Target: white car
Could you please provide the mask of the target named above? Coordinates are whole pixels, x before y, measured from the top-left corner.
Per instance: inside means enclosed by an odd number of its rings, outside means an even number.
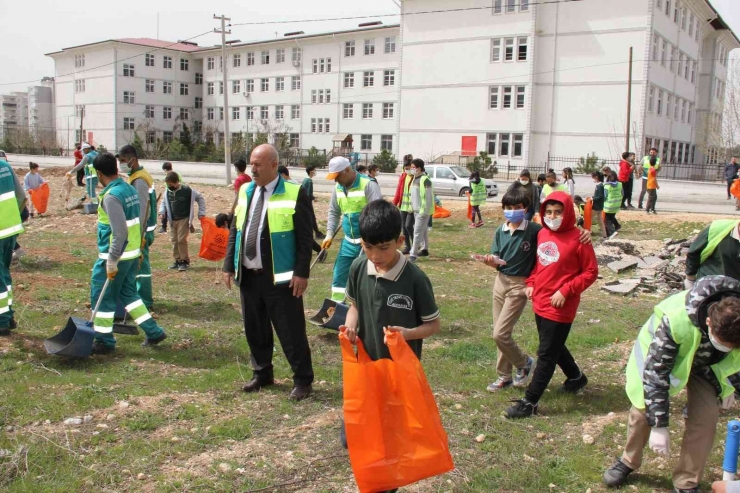
[[[0,150],[0,159],[7,161],[7,157],[6,153],[2,150]]]
[[[435,193],[441,195],[455,195],[463,198],[467,192],[471,192],[469,180],[471,172],[465,168],[455,165],[425,165],[425,171],[432,181]],[[487,195],[493,197],[498,195],[498,188],[494,180],[481,178],[486,187]]]

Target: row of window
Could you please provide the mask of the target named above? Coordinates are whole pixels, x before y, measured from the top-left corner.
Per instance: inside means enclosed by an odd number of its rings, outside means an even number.
[[[491,41],[491,62],[511,62],[515,61],[519,62],[526,61],[528,57],[528,37],[508,37],[506,38],[493,38]],[[502,54],[502,46],[503,48],[503,57]]]
[[[510,109],[514,108],[519,109],[523,109],[525,106],[526,86],[515,86],[508,85],[504,86],[489,86],[489,109]],[[516,98],[514,101],[514,95]]]
[[[248,106],[245,108],[245,120],[269,120],[269,106]],[[224,107],[215,108],[210,107],[206,109],[206,119],[211,121],[216,119],[216,110],[218,110],[218,120],[224,120]],[[282,105],[275,106],[274,116],[276,120],[285,120],[285,107]],[[301,109],[300,105],[290,105],[291,119],[299,119],[301,114]],[[240,120],[242,116],[242,108],[237,106],[231,108],[231,120]],[[259,118],[257,118],[257,111],[259,111]]]
[[[717,52],[720,64],[726,67],[728,65],[729,53],[727,49],[722,45],[719,39],[716,41],[717,45]]]
[[[162,94],[173,94],[173,83],[169,81],[162,81]],[[155,93],[155,80],[145,79],[145,93]],[[182,96],[189,96],[189,83],[179,83],[179,94]]]
[[[663,8],[663,2],[665,2],[663,11],[668,18],[673,17],[673,22],[678,26],[680,22],[680,27],[684,32],[688,32],[688,36],[693,37],[698,42],[700,38],[701,24],[698,16],[695,18],[694,14],[686,6],[679,8],[678,0],[656,0],[656,5],[659,11]]]
[[[157,130],[149,130],[145,132],[145,140],[146,144],[154,144],[156,141]],[[172,142],[175,134],[171,131],[162,131],[162,138],[163,142],[168,143]],[[194,121],[192,131],[195,133],[199,133],[202,131],[201,122]],[[124,128],[124,130],[133,130],[133,128]],[[124,119],[124,127],[126,124],[126,119]],[[182,135],[182,131],[179,136],[180,138]]]
[[[173,69],[173,56],[163,55],[162,58],[162,67],[165,69]],[[155,67],[156,62],[155,55],[151,54],[145,54],[145,66],[150,67]],[[179,63],[181,71],[189,71],[189,60],[185,58],[180,58]]]
[[[386,37],[384,40],[384,54],[396,53],[396,36],[392,37]],[[364,39],[364,55],[367,56],[374,55],[376,51],[375,44],[376,39]],[[352,40],[353,41],[346,41],[345,44],[344,57],[352,57],[356,55],[356,41]],[[316,73],[315,69],[313,73]]]
[[[136,95],[135,91],[123,91],[123,104],[136,104]],[[203,101],[203,97],[195,97],[195,108],[197,109],[202,108]],[[165,85],[164,88],[164,94],[171,94],[172,90],[171,83],[169,86]],[[188,95],[187,87],[185,87],[184,92],[181,84],[180,93],[182,95]],[[152,86],[147,85],[146,92],[154,92]]]
[[[255,92],[255,79],[248,79],[244,81],[244,91],[247,93],[251,93]],[[285,90],[285,77],[275,77],[275,91],[280,92]],[[242,92],[242,80],[232,80],[231,89],[233,94],[238,94]],[[301,76],[291,76],[291,90],[301,90]],[[268,92],[270,87],[270,78],[262,78],[260,81],[260,92]],[[215,95],[215,82],[207,82],[207,95]],[[219,95],[223,95],[223,90],[224,86],[222,81],[218,81]]]
[[[651,113],[655,112],[657,116],[664,116],[675,121],[683,123],[692,124],[692,117],[694,110],[694,104],[656,86],[650,86],[649,90],[648,105],[648,111]]]
[[[256,66],[256,56],[255,52],[247,52],[244,57],[239,53],[231,55],[232,63],[233,68],[241,68],[243,59],[246,66]],[[223,62],[222,57],[207,57],[206,62],[206,66],[207,70],[214,70],[218,58],[219,70],[223,70]],[[291,59],[294,66],[298,66],[301,62],[302,58],[302,49],[294,46],[291,53]],[[275,64],[285,63],[286,57],[286,48],[279,48],[275,50]],[[262,50],[260,54],[261,65],[269,65],[271,61],[271,50]]]
[[[529,0],[493,0],[493,8],[492,10],[493,14],[512,13],[517,12],[517,7],[519,8],[519,12],[524,12],[528,11],[529,4]]]
[[[660,61],[661,65],[669,69],[672,73],[676,73],[677,76],[682,77],[693,84],[696,80],[696,75],[698,67],[698,62],[692,59],[686,54],[680,51],[678,47],[673,45],[656,33],[653,35],[652,50],[652,60],[656,62]],[[660,47],[660,58],[658,58],[659,52]]]
[[[695,147],[687,143],[667,140],[663,140],[656,138],[646,137],[646,149],[656,148],[663,163],[677,164],[688,163],[693,163],[694,159]]]
[[[330,133],[330,118],[312,118],[310,122],[310,133]]]
[[[382,119],[394,119],[395,107],[394,103],[382,103]],[[372,119],[374,116],[374,103],[362,103],[362,119]],[[342,110],[343,119],[354,119],[354,104],[350,103],[344,103]]]
[[[383,86],[395,86],[395,70],[383,70]],[[363,87],[373,87],[375,79],[375,71],[362,71],[363,83]],[[343,84],[344,88],[355,88],[355,72],[344,72]]]
[[[523,153],[523,149],[524,133],[487,133],[487,151],[490,157],[522,157]]]
[[[83,68],[85,65],[85,56],[86,55],[83,54],[79,55],[75,55],[74,58],[74,62],[75,68]]]

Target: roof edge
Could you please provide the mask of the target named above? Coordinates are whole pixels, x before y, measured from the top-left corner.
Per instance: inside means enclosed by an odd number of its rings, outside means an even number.
[[[737,44],[737,48],[740,48],[740,39],[736,33],[731,29],[729,25],[722,17],[718,11],[711,3],[709,0],[705,0],[705,4],[713,11],[716,16],[716,20],[731,34]]]

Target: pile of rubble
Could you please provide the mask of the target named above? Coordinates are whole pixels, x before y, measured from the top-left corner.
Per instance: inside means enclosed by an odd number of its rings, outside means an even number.
[[[602,289],[610,293],[626,296],[637,292],[642,293],[657,293],[661,295],[674,293],[684,289],[686,256],[692,243],[699,231],[695,231],[691,238],[677,239],[666,239],[661,249],[649,249],[640,247],[644,242],[620,239],[606,240],[595,248],[597,259],[600,266],[605,266],[614,273],[620,274],[634,269],[634,277],[607,282]]]

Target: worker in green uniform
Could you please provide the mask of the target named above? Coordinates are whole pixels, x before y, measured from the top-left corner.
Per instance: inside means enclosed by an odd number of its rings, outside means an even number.
[[[732,219],[726,220],[714,220],[708,227],[701,231],[689,248],[686,260],[686,272],[685,288],[690,289],[696,280],[709,275],[724,275],[740,281],[740,220]]]
[[[87,143],[83,143],[81,148],[84,155],[82,160],[71,170],[67,173],[67,177],[70,177],[76,174],[80,169],[84,169],[87,196],[94,204],[97,200],[96,190],[98,185],[98,180],[97,175],[93,166],[93,163],[98,154],[94,147]]]
[[[0,158],[0,336],[9,335],[10,331],[16,328],[16,323],[14,319],[12,305],[13,300],[10,267],[13,252],[16,245],[17,236],[23,231],[21,212],[25,208],[26,198],[22,184],[10,165],[6,160]]]
[[[97,176],[104,188],[99,198],[97,235],[98,243],[98,259],[93,266],[91,284],[91,305],[95,307],[106,280],[110,281],[94,319],[93,324],[96,334],[92,353],[109,353],[115,350],[116,340],[112,332],[117,300],[120,300],[131,318],[147,335],[142,347],[156,346],[166,338],[166,334],[153,319],[137,292],[136,287],[137,264],[141,255],[141,235],[139,197],[135,188],[126,183],[119,175],[116,159],[112,154],[106,153],[98,156],[93,163]]]

